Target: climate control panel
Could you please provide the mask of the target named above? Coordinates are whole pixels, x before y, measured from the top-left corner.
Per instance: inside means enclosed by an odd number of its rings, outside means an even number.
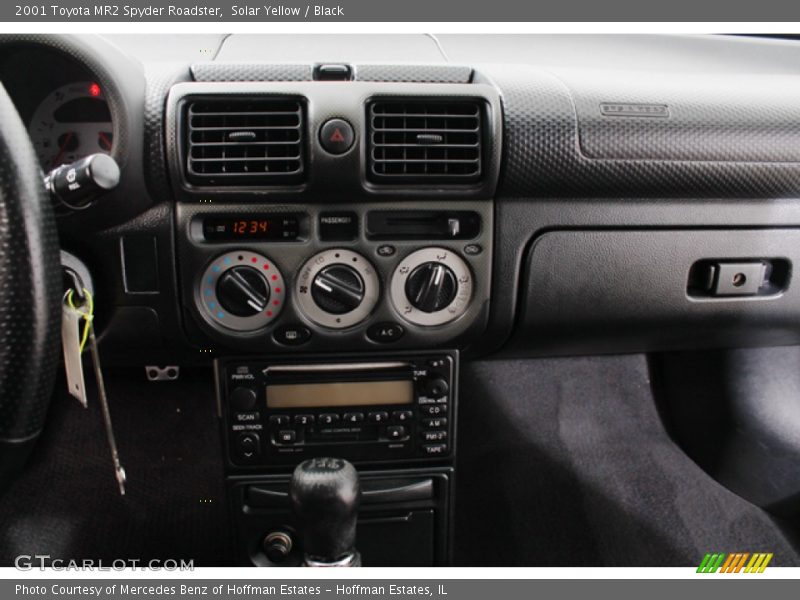
[[[310,258],[301,269],[295,285],[295,293],[299,307],[310,320],[319,325],[333,329],[342,329],[356,325],[366,319],[374,308],[380,297],[380,282],[374,266],[363,256],[350,250],[335,248],[320,253]]]
[[[283,277],[275,262],[261,254],[244,250],[223,253],[212,260],[199,279],[197,302],[202,312],[211,323],[233,331],[242,332],[254,331],[263,328],[278,318],[285,305],[286,287]]]
[[[178,239],[182,283],[187,289],[187,330],[198,345],[246,351],[350,351],[392,348],[425,348],[437,345],[466,343],[479,338],[487,319],[491,284],[492,202],[436,202],[436,210],[419,201],[394,204],[391,212],[369,204],[334,212],[328,205],[306,205],[301,212],[297,207],[268,206],[260,219],[250,206],[220,207],[182,204],[176,209],[180,229],[186,233]],[[255,223],[260,233],[241,237],[208,235],[214,227],[251,232],[254,226],[239,227],[238,212],[243,223]],[[269,225],[290,221],[291,235],[270,235]],[[378,228],[369,214],[379,214],[386,223]],[[408,205],[408,219],[402,207]]]

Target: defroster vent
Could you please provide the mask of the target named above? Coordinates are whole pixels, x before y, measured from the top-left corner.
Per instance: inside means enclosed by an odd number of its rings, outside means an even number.
[[[289,185],[301,182],[304,177],[304,127],[303,104],[299,99],[285,98],[215,98],[191,101],[187,106],[185,131],[187,154],[186,162],[187,178],[190,182],[201,185],[227,186],[246,185]]]
[[[370,180],[377,183],[470,183],[480,180],[482,175],[482,103],[475,101],[448,101],[433,99],[429,100],[374,101],[369,106],[369,118],[370,138],[368,164]]]

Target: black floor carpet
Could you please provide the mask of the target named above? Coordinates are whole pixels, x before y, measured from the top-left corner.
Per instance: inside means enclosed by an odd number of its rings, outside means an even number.
[[[24,473],[0,498],[0,565],[10,565],[18,554],[40,554],[62,559],[177,559],[194,560],[196,566],[219,566],[228,564],[230,555],[226,509],[224,500],[223,465],[210,370],[182,377],[178,382],[148,383],[142,369],[132,372],[110,372],[106,374],[109,402],[121,458],[129,479],[125,497],[119,495],[95,390],[89,392],[90,409],[85,410],[72,398],[60,392],[51,405],[46,429]]]
[[[767,514],[722,488],[685,456],[666,434],[654,406],[644,356],[473,363],[463,365],[460,406],[455,551],[457,564],[494,566],[595,565],[696,565],[707,551],[774,551],[774,565],[800,565],[796,550]],[[108,373],[109,398],[122,459],[128,473],[128,494],[123,498],[118,495],[96,396],[92,393],[88,412],[63,394],[53,401],[46,431],[25,473],[0,498],[0,565],[9,565],[18,554],[45,554],[55,558],[134,559],[193,559],[196,565],[224,566],[232,562],[218,425],[215,416],[210,372],[185,376],[177,383],[148,383],[138,371]]]
[[[655,409],[645,356],[468,363],[462,369],[456,507],[456,562],[463,565],[538,566],[674,566],[697,565],[706,552],[774,552],[773,565],[800,565],[798,551],[768,514],[720,486],[691,461],[667,435]]]

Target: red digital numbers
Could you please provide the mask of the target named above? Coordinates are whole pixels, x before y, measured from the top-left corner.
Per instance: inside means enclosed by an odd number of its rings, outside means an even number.
[[[260,234],[266,234],[269,229],[269,220],[241,220],[239,221],[235,221],[232,225],[232,230],[235,234],[243,236],[252,236]]]

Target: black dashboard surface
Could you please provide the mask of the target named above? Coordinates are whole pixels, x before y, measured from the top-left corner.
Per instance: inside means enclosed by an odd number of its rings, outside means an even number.
[[[463,348],[482,354],[499,349],[514,336],[510,351],[522,353],[572,353],[659,348],[658,327],[674,321],[686,326],[666,347],[679,347],[699,341],[689,325],[698,308],[680,289],[669,315],[655,314],[637,338],[615,345],[613,331],[606,329],[605,345],[583,345],[580,331],[560,346],[558,332],[536,325],[537,318],[522,320],[541,298],[521,286],[533,268],[537,273],[558,272],[560,255],[576,256],[567,248],[550,251],[543,265],[531,251],[536,240],[550,230],[726,230],[731,249],[743,228],[792,230],[800,224],[800,86],[797,82],[800,45],[793,41],[732,36],[558,35],[194,35],[182,36],[107,35],[102,37],[2,36],[0,44],[38,44],[57,53],[74,43],[81,51],[67,53],[97,75],[108,94],[115,122],[116,155],[124,166],[122,188],[90,209],[61,219],[62,244],[90,264],[105,300],[100,320],[107,345],[126,357],[123,341],[133,315],[149,315],[157,355],[209,360],[184,338],[180,283],[182,231],[175,224],[179,205],[210,202],[202,193],[179,193],[175,173],[169,173],[171,125],[165,118],[170,90],[177,83],[200,88],[210,81],[229,89],[272,90],[330,85],[342,90],[340,106],[344,106],[351,85],[353,115],[361,109],[365,91],[392,83],[422,92],[457,82],[459,88],[491,89],[499,101],[500,172],[481,197],[494,216],[491,297],[485,337],[465,342]],[[734,333],[718,338],[731,345],[786,343],[797,338],[800,307],[789,294],[755,304],[730,300],[722,328]],[[212,202],[238,210],[255,201],[264,207],[328,203],[339,208],[366,200],[391,204],[414,193],[377,194],[366,186],[344,195],[329,167],[325,180],[290,192],[216,194]],[[157,289],[150,295],[128,293],[121,271],[121,237],[152,236],[158,248]],[[714,255],[714,246],[696,235],[689,259],[752,260],[792,256],[790,235],[773,234],[748,244],[749,254]],[[624,294],[629,277],[645,282],[656,273],[623,271],[613,273],[620,285],[587,292],[613,295],[622,314],[635,299]],[[315,65],[346,62],[351,68],[356,84],[313,82]],[[575,314],[560,317],[602,327],[588,305],[577,305]],[[667,269],[671,281],[685,281],[684,267],[669,262],[669,247],[658,268]],[[748,335],[762,318],[771,318],[772,337]],[[557,304],[560,294],[586,293],[580,287],[547,290]],[[560,273],[550,281],[588,283],[577,274]],[[19,76],[4,70],[3,79],[14,95]],[[430,202],[443,195],[444,187],[425,190]],[[359,160],[347,159],[338,165],[358,170]],[[614,242],[621,253],[645,251]],[[30,111],[23,93],[19,92],[20,111]],[[357,118],[356,147],[365,137]],[[628,264],[615,254],[611,263]],[[682,236],[666,236],[678,245]],[[478,200],[465,190],[464,200]]]

